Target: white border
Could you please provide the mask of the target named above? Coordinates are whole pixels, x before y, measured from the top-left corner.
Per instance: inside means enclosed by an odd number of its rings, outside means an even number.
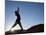
[[[5,35],[4,31],[5,32],[4,30],[5,20],[5,0],[0,0],[0,35]],[[24,35],[46,35],[46,0],[20,0],[21,1],[26,1],[31,2],[29,1],[36,2],[44,2],[45,3],[44,6],[44,19],[45,31],[44,33],[37,33],[25,34]],[[20,34],[22,35],[24,34]],[[19,1],[19,0],[18,0],[18,1]]]
[[[3,8],[5,8],[4,4],[5,6],[4,0],[0,0],[0,35],[4,35],[4,26],[5,22],[4,24],[5,20],[5,9]]]

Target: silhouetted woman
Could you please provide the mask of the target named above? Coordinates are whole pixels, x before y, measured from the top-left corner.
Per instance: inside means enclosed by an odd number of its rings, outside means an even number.
[[[19,24],[19,25],[23,31],[23,29],[20,21],[21,20],[19,12],[19,7],[17,11],[15,11],[15,16],[17,16],[16,22],[15,23],[12,27],[12,28],[18,24]]]

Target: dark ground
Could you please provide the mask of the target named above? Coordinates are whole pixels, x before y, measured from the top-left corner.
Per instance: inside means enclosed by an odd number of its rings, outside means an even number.
[[[27,30],[16,30],[13,32],[9,31],[5,32],[5,35],[14,34],[20,34],[31,33],[37,33],[44,32],[44,24],[41,24],[33,26]]]

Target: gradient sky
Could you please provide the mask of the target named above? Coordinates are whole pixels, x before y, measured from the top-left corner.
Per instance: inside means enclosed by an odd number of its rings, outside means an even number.
[[[13,26],[16,20],[16,17],[14,11],[16,11],[17,7],[21,8],[20,9],[21,21],[21,23],[24,29],[27,29],[35,25],[39,24],[43,24],[44,22],[44,4],[43,3],[39,3],[27,2],[22,2],[13,1],[9,1],[5,2],[5,16],[6,22],[5,27],[7,32],[12,26],[12,24]]]

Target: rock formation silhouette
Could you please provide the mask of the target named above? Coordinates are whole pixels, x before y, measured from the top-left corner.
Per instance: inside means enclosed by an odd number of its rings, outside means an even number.
[[[31,27],[27,30],[16,30],[13,32],[9,31],[5,32],[5,35],[14,34],[19,34],[30,33],[37,33],[44,32],[44,24],[39,24]]]

